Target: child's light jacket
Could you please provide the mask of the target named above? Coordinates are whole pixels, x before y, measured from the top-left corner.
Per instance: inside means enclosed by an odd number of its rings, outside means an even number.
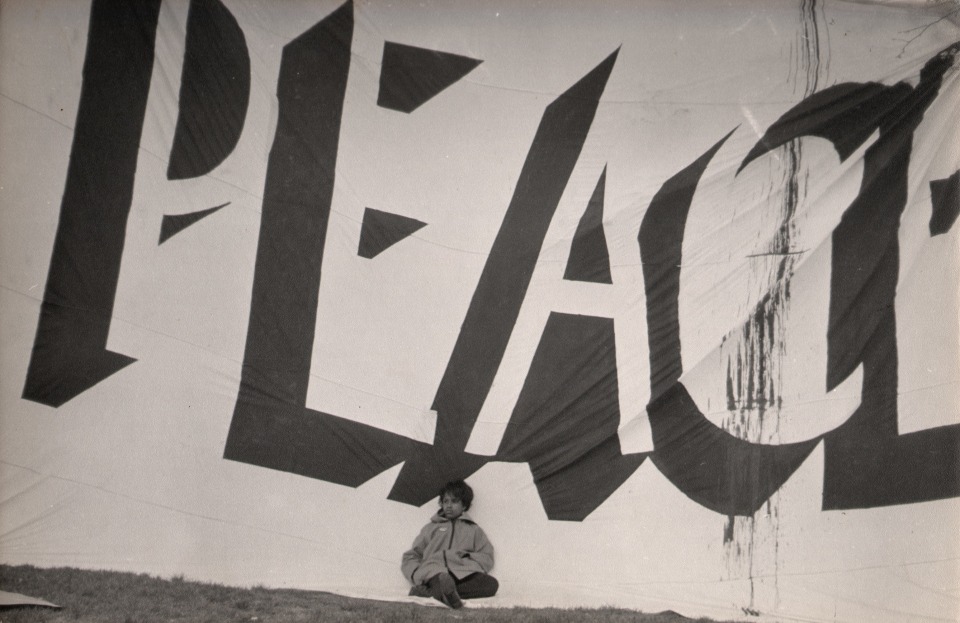
[[[448,570],[458,580],[476,572],[489,573],[494,563],[494,548],[482,529],[465,513],[451,522],[438,512],[420,532],[416,538],[411,549],[403,553],[401,569],[406,578],[415,585],[422,584],[437,574]]]

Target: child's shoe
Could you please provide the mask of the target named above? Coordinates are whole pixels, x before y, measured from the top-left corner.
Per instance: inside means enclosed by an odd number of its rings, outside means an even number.
[[[452,576],[447,573],[442,573],[430,581],[432,596],[446,605],[454,609],[459,609],[463,607],[463,603],[456,589],[456,585]]]

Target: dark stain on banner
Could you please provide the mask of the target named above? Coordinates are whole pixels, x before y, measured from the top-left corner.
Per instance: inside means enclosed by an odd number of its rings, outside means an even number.
[[[741,164],[741,170],[757,157],[801,136],[817,136],[830,140],[843,161],[879,129],[879,138],[865,151],[863,180],[859,192],[832,233],[832,258],[828,332],[827,391],[834,389],[862,364],[864,377],[860,406],[844,424],[823,436],[825,448],[823,509],[865,508],[918,502],[960,496],[960,425],[943,426],[901,435],[897,428],[897,340],[895,302],[899,271],[899,224],[907,199],[908,174],[914,131],[938,94],[945,73],[954,65],[960,43],[953,44],[930,59],[923,67],[916,88],[904,83],[887,86],[875,83],[843,83],[818,91],[785,113],[769,129]]]
[[[800,139],[792,139],[780,147],[778,161],[783,170],[779,195],[781,199],[777,228],[763,258],[777,258],[767,277],[767,290],[727,354],[726,377],[728,418],[724,428],[740,438],[763,444],[779,444],[781,413],[783,402],[783,363],[787,354],[786,325],[790,311],[790,288],[795,266],[801,255],[793,249],[798,235],[797,210],[807,191],[807,175],[803,173],[803,146]],[[750,516],[728,516],[723,538],[728,569],[733,577],[748,576],[750,581],[750,607],[754,604],[754,578],[760,566],[777,567],[779,543],[779,496],[776,492],[768,498],[764,509]],[[829,55],[829,46],[822,50],[819,21],[823,18],[823,9],[816,0],[802,0],[800,6],[800,28],[791,46],[791,74],[794,84],[802,89],[802,96],[805,100],[816,92]],[[775,197],[779,194],[772,188],[769,197]]]

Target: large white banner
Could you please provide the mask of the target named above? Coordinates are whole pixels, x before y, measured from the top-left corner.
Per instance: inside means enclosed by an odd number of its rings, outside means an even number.
[[[399,558],[434,509],[441,484],[465,477],[478,494],[471,512],[496,547],[497,605],[620,606],[709,616],[814,621],[952,621],[960,617],[960,240],[955,222],[960,211],[960,8],[954,3],[884,4],[813,0],[735,3],[455,1],[9,0],[0,14],[0,563],[130,570],[236,584],[301,587],[385,598],[407,595]]]

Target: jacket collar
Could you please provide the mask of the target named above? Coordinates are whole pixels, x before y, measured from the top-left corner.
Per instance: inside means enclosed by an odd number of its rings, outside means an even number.
[[[439,511],[431,517],[431,522],[436,523],[442,523],[451,521],[442,515],[442,511]],[[465,521],[469,523],[475,523],[466,511],[456,519]]]

